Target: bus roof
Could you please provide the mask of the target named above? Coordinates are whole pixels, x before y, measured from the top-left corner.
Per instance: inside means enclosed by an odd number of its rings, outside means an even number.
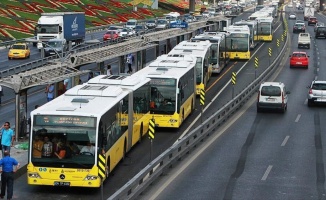
[[[175,46],[169,53],[170,54],[183,54],[194,55],[198,57],[204,57],[209,49],[211,45],[212,44],[208,41],[199,41],[195,42],[187,41],[182,41],[182,42]]]
[[[241,20],[233,23],[235,24],[233,25],[237,26],[246,25],[250,25],[255,26],[257,23],[257,21],[253,20]]]
[[[185,74],[189,71],[193,69],[195,65],[195,63],[184,61],[175,61],[177,67],[173,67],[167,63],[171,63],[174,61],[158,60],[153,61],[150,65],[135,73],[136,74],[141,76],[145,76],[149,78],[160,78],[164,79],[168,78],[179,79]]]
[[[220,41],[222,41],[225,37],[227,33],[225,32],[203,32],[205,33],[196,36],[192,38],[191,37],[191,41],[203,41],[207,40],[211,42],[212,43],[220,43]]]
[[[120,87],[114,86],[92,85],[86,84],[78,85],[74,87],[69,90],[64,94],[41,106],[32,112],[31,115],[62,115],[69,116],[73,115],[76,116],[80,116],[99,117],[129,94],[127,91],[123,91]]]
[[[250,28],[246,25],[242,25],[234,26],[236,25],[232,25],[228,27],[227,27],[226,31],[230,33],[250,33]]]
[[[272,23],[274,19],[272,18],[274,17],[260,17],[256,19],[259,23],[262,22],[268,22]]]
[[[89,84],[97,84],[117,86],[121,86],[121,88],[126,89],[130,89],[134,91],[144,85],[150,81],[150,79],[143,76],[143,77],[133,74],[134,75],[108,75],[110,76],[104,75],[100,75],[93,78],[88,81]]]
[[[176,54],[165,54],[160,56],[155,60],[166,60],[181,61],[192,62],[196,62],[196,57],[195,57],[192,55]]]

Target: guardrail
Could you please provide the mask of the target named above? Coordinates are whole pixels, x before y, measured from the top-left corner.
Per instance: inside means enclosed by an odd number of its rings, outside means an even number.
[[[104,41],[100,42],[100,41],[94,44],[89,44],[85,43],[86,45],[87,46],[82,46],[75,49],[65,54],[70,55],[73,53],[76,53],[81,52],[87,50],[95,49],[122,42],[122,41],[127,40],[140,39],[142,36],[146,38],[146,34],[151,34],[155,32],[165,31],[169,29],[162,30],[150,29],[148,29],[145,35],[136,35],[128,37],[120,38],[112,40]],[[53,55],[55,56],[48,57],[30,62],[28,63],[12,67],[12,68],[4,70],[0,72],[0,78],[3,78],[11,75],[20,73],[29,70],[41,67],[47,62],[48,62],[54,59],[58,59],[60,57],[57,55]],[[189,24],[195,26],[205,21],[201,21],[197,22],[193,22]],[[23,41],[21,40],[15,40],[18,41]],[[26,42],[30,42],[32,41],[28,41]],[[110,26],[109,24],[107,27]]]
[[[43,59],[41,59],[29,62],[23,65],[16,66],[2,71],[0,73],[0,79],[16,74],[20,73],[21,72],[30,70],[38,68],[41,66],[43,66],[50,61],[54,59],[59,58],[58,55],[54,55],[52,56],[46,57]]]
[[[287,47],[284,45],[281,51],[273,62],[262,74],[251,83],[241,92],[213,115],[179,141],[172,146],[152,161],[142,170],[109,198],[107,200],[137,199],[138,196],[166,170],[188,153],[205,138],[210,136],[214,131],[226,121],[246,103],[257,91],[261,83],[269,78],[277,69]],[[286,37],[286,43],[288,43],[289,37]]]
[[[124,26],[125,24],[125,22],[121,22],[121,23],[110,24],[106,25],[98,26],[87,28],[85,29],[86,33],[92,33],[101,31],[105,30],[111,26]],[[14,39],[9,41],[3,42],[0,43],[0,48],[2,47],[7,48],[14,44],[18,42],[23,42],[30,39],[34,40],[34,35],[33,37],[20,39]],[[137,20],[139,21],[137,22],[144,23],[152,18],[147,18],[149,19],[141,20]],[[156,19],[160,18],[158,17],[154,18]]]

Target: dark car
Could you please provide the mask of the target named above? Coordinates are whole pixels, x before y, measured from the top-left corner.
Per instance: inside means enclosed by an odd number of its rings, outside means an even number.
[[[137,24],[139,25],[136,25],[135,29],[134,29],[137,35],[141,35],[146,33],[148,29],[147,28],[146,26],[142,24]]]
[[[299,5],[297,9],[299,10],[303,10],[303,6],[301,5]]]
[[[305,24],[299,23],[298,23],[294,25],[293,28],[293,33],[296,33],[305,32],[306,29]]]
[[[326,27],[324,26],[320,26],[316,28],[315,37],[316,38],[320,38],[321,37],[326,38]]]
[[[309,17],[308,22],[308,26],[312,24],[315,25],[318,21],[316,17]]]

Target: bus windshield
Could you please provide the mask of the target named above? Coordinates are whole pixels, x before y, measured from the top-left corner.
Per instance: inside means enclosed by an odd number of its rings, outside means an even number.
[[[93,117],[69,116],[64,116],[36,115],[34,119],[32,130],[32,145],[33,149],[31,158],[31,162],[33,162],[34,166],[43,167],[60,167],[64,166],[68,168],[92,168],[95,161],[96,148],[94,147],[96,143],[96,119]],[[86,155],[81,152],[82,148],[90,144],[92,147],[92,153]],[[66,151],[63,158],[59,158],[55,153],[59,154],[62,149]]]
[[[218,50],[218,45],[217,43],[213,43],[211,46],[211,51],[210,49],[211,54],[210,59],[210,63],[215,64],[213,65],[217,64],[218,58],[218,53],[219,55]]]
[[[271,24],[269,23],[261,23],[259,24],[258,33],[260,35],[270,35],[271,33]]]
[[[152,78],[151,81],[151,93],[150,108],[150,112],[156,114],[169,114],[173,115],[175,113],[176,109],[176,79],[166,79]]]
[[[196,83],[198,84],[202,83],[203,69],[203,59],[201,57],[197,57],[196,62],[195,69],[196,67]]]
[[[233,51],[243,52],[247,52],[249,49],[249,44],[248,37],[246,38],[227,38],[227,49]]]

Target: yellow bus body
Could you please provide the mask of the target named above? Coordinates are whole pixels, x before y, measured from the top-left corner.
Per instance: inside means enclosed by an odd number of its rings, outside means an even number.
[[[90,169],[66,168],[37,167],[30,162],[27,167],[27,175],[28,173],[27,181],[29,185],[44,185],[55,186],[55,182],[60,182],[64,183],[69,184],[70,187],[100,187],[101,183],[101,179],[98,175],[98,170],[97,163]],[[107,165],[110,171],[112,171],[125,155],[127,146],[128,137],[127,130],[114,144],[105,154]],[[92,176],[94,179],[86,180],[87,176]],[[37,175],[40,177],[31,177],[31,174]],[[64,182],[60,177],[64,176]]]
[[[249,50],[248,52],[229,52],[229,56],[230,60],[236,60],[241,59],[246,60],[250,59],[251,55]]]
[[[179,128],[183,122],[191,113],[194,108],[193,105],[195,101],[195,94],[194,94],[190,96],[181,107],[180,109],[180,113],[175,112],[173,115],[153,114],[150,115],[153,116],[155,120],[155,125],[158,127],[175,128]]]

